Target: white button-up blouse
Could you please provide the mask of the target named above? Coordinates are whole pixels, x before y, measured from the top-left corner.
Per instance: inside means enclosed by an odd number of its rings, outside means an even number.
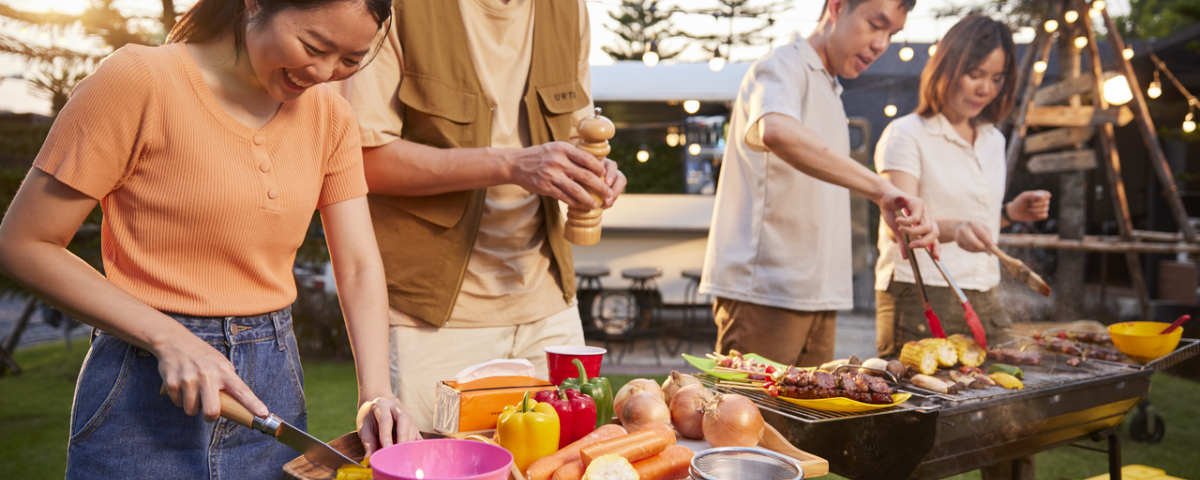
[[[931,207],[936,218],[972,219],[983,223],[993,231],[993,241],[998,240],[1006,179],[1005,138],[992,124],[978,124],[975,144],[971,145],[956,132],[945,117],[939,114],[926,118],[913,113],[894,121],[884,129],[875,153],[876,171],[904,172],[919,179],[917,194]],[[987,254],[966,252],[955,243],[943,243],[941,261],[962,289],[985,291],[996,287],[1000,281],[1000,267],[998,259]],[[876,290],[886,290],[891,280],[907,283],[915,283],[912,267],[901,255],[899,245],[888,236],[887,227],[881,220],[878,244],[880,256],[876,266]],[[926,253],[916,252],[925,285],[948,286]]]

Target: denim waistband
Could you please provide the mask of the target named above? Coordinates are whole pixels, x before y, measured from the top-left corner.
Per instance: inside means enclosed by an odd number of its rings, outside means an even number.
[[[202,340],[211,344],[223,344],[229,346],[240,344],[274,340],[280,349],[284,349],[286,336],[292,329],[292,318],[290,306],[276,311],[258,315],[244,316],[206,317],[162,312],[178,322]]]

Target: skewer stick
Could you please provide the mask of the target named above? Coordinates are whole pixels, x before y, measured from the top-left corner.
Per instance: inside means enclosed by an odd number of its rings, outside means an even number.
[[[738,390],[753,391],[762,392],[766,391],[763,388],[736,384],[737,383],[718,383],[717,386],[721,388],[727,388],[733,390]]]
[[[1051,293],[1051,289],[1040,276],[1031,270],[1025,263],[1018,259],[1010,256],[1005,253],[997,246],[994,244],[990,251],[1002,261],[1010,273],[1016,278],[1024,282],[1040,294],[1046,297],[1050,297]]]

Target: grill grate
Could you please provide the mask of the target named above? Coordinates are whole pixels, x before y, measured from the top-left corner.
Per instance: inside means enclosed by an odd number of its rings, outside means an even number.
[[[1163,371],[1195,356],[1200,353],[1200,339],[1181,338],[1180,343],[1175,350],[1159,358],[1147,363],[1141,363],[1127,357],[1119,362],[1111,362],[1130,366],[1140,369],[1152,369],[1158,371]],[[1012,340],[1004,345],[1033,343],[1033,348],[1037,348],[1035,342],[1028,338]],[[1042,334],[1054,334],[1060,332],[1071,332],[1071,330],[1060,328],[1053,328],[1046,331]],[[1109,348],[1115,349],[1115,345]]]
[[[1025,386],[1024,392],[1090,380],[1130,372],[1130,366],[1095,360],[1088,360],[1075,367],[1067,366],[1066,361],[1072,357],[1042,351],[1043,361],[1039,366],[1018,365],[1026,374],[1023,382]],[[933,392],[905,383],[897,389],[899,390],[944,400],[953,403],[984,400],[1019,393],[1015,390],[1010,390],[997,386],[980,390],[968,389],[952,395]],[[1005,344],[1005,348],[1024,349],[1021,343]],[[1031,343],[1035,348],[1037,343]]]
[[[736,389],[730,389],[714,385],[718,379],[706,374],[699,374],[695,376],[708,388],[725,393],[734,393],[748,397],[761,408],[799,421],[811,423],[813,422],[872,416],[920,408],[912,404],[913,400],[896,406],[856,413],[834,412],[805,407],[790,403],[771,396],[764,391],[755,391]]]

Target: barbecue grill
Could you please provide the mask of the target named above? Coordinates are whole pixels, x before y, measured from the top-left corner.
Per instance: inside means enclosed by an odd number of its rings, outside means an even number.
[[[942,478],[1086,440],[1107,441],[1107,452],[1111,479],[1120,480],[1120,450],[1116,429],[1128,412],[1148,394],[1152,372],[1169,367],[1200,352],[1200,340],[1184,339],[1175,351],[1151,363],[1113,362],[1090,359],[1075,367],[1066,366],[1070,356],[1043,351],[1042,365],[1021,367],[1025,372],[1025,389],[1018,391],[994,387],[983,390],[968,389],[956,394],[941,394],[905,384],[895,390],[914,394],[908,402],[897,406],[857,413],[828,412],[795,405],[758,391],[735,390],[756,402],[766,420],[799,448],[829,460],[830,471],[852,479]],[[1037,348],[1031,339],[1026,338],[1007,343],[1002,348]],[[701,380],[710,387],[723,390],[710,375],[700,375]],[[1020,466],[1014,462],[1014,479]]]

